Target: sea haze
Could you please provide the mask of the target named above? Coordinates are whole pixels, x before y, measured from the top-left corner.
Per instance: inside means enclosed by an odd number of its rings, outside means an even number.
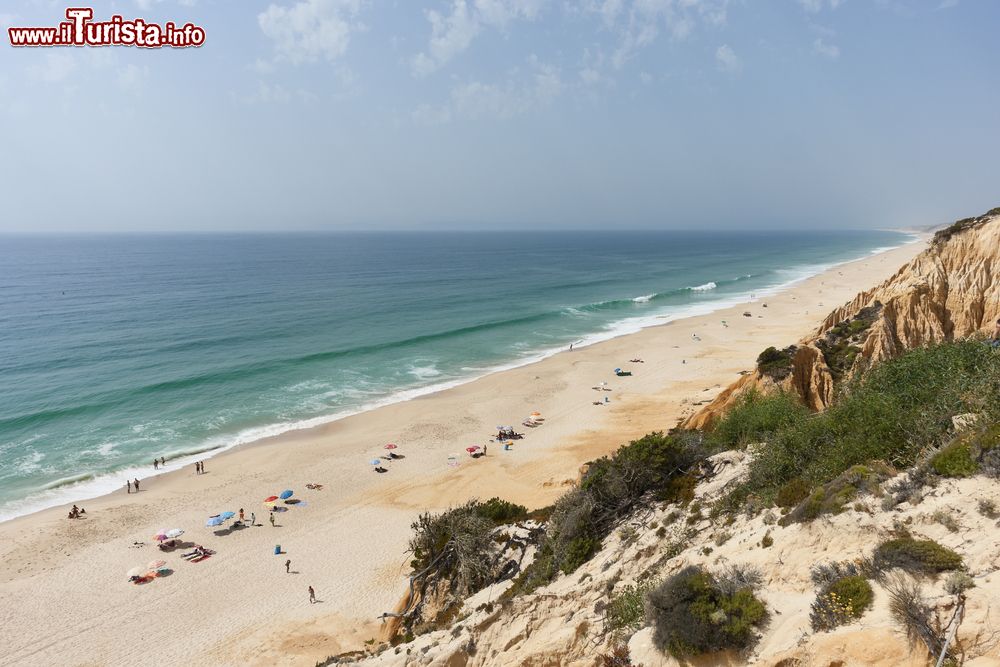
[[[0,237],[0,368],[4,398],[0,403],[0,520],[119,487],[126,475],[149,476],[153,457],[166,456],[169,470],[185,464],[191,454],[214,451],[466,381],[496,369],[527,363],[576,343],[584,345],[680,317],[707,312],[772,291],[835,264],[910,240],[897,232],[674,232],[445,233],[189,236]]]

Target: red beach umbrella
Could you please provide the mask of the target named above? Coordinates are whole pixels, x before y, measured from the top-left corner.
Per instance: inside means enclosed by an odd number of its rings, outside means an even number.
[[[266,503],[273,502],[277,500],[278,500],[278,496],[272,495],[267,498],[262,502]]]
[[[384,449],[385,449],[389,450],[396,449],[398,445],[391,443],[384,445]]]
[[[480,447],[478,446],[473,446],[471,447],[466,448],[466,452],[473,453],[480,449]]]

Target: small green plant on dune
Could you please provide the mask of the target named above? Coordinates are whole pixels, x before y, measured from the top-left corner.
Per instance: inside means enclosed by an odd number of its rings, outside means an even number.
[[[648,581],[624,587],[619,593],[611,598],[605,610],[605,623],[612,632],[628,634],[639,629],[644,619],[646,594],[655,587],[655,582]]]
[[[783,392],[766,395],[751,391],[741,396],[737,402],[713,428],[707,439],[710,446],[715,450],[743,449],[748,445],[761,442],[770,434],[781,428],[808,417],[809,411],[796,396]]]
[[[876,547],[873,557],[873,562],[876,569],[882,571],[897,567],[913,575],[931,575],[947,571],[958,570],[963,567],[963,558],[952,550],[930,539],[916,539],[911,536],[905,535],[884,541]]]
[[[874,593],[868,581],[862,576],[853,575],[839,578],[827,584],[821,589],[812,605],[810,618],[813,631],[827,631],[860,618],[871,605],[874,599]]]
[[[768,615],[765,605],[755,595],[751,586],[728,590],[704,568],[690,565],[671,577],[648,594],[647,619],[654,629],[653,642],[661,649],[679,659],[683,659],[721,650],[748,651],[757,642],[757,630],[766,622]]]
[[[930,465],[934,472],[945,477],[968,477],[974,475],[979,469],[979,464],[973,457],[971,444],[967,441],[959,440],[948,445],[943,448],[931,458]]]
[[[793,346],[780,350],[772,346],[767,348],[761,352],[757,359],[757,370],[761,373],[776,381],[780,381],[790,375],[792,371],[794,354],[797,348]]]

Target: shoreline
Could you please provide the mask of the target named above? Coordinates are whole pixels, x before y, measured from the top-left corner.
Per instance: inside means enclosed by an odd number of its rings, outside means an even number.
[[[401,389],[376,400],[346,410],[285,423],[275,423],[244,429],[230,435],[217,437],[233,441],[213,447],[209,441],[178,452],[168,452],[166,468],[151,472],[148,465],[125,468],[114,472],[81,472],[70,474],[49,483],[25,498],[5,502],[0,508],[21,504],[31,506],[27,511],[10,515],[0,514],[0,525],[47,510],[65,508],[75,503],[89,502],[120,491],[120,479],[138,478],[144,480],[160,478],[183,470],[197,461],[210,460],[229,452],[293,434],[300,431],[307,431],[393,405],[415,400],[466,385],[496,374],[527,367],[566,352],[566,345],[529,352],[522,358],[487,368],[480,374],[467,376],[428,385]],[[682,307],[678,312],[636,316],[609,323],[607,330],[589,333],[573,343],[574,349],[582,350],[595,345],[633,335],[647,329],[659,327],[678,321],[701,317],[779,294],[803,282],[836,268],[927,240],[931,235],[910,230],[891,230],[910,235],[910,239],[898,245],[875,248],[863,256],[845,260],[805,266],[806,274],[754,292]],[[53,497],[41,499],[47,492],[53,492]],[[687,288],[697,292],[704,286]],[[91,484],[93,488],[80,489]]]
[[[205,475],[194,475],[190,467],[148,479],[139,495],[118,491],[87,502],[87,519],[69,521],[63,508],[52,508],[0,523],[0,555],[10,566],[0,573],[0,605],[8,609],[0,665],[160,664],[177,661],[230,665],[306,665],[380,637],[379,614],[393,609],[406,587],[410,524],[423,511],[439,511],[470,499],[496,496],[531,507],[547,506],[577,480],[579,466],[653,430],[665,430],[718,393],[770,345],[787,345],[810,333],[832,309],[892,275],[925,246],[913,243],[828,269],[766,299],[655,326],[437,392],[304,430],[294,431],[224,451],[207,461]],[[491,445],[488,456],[473,460],[462,453],[455,467],[448,465],[448,456],[472,444],[484,444],[497,423],[518,423],[534,409],[547,419],[507,452]],[[158,529],[185,528],[185,539],[214,549],[217,554],[200,564],[183,563],[176,554],[160,554],[150,538]],[[203,526],[208,515],[242,507],[257,512],[258,526],[236,531],[214,531]],[[132,586],[124,575],[129,568],[161,556],[176,572],[145,586]],[[262,499],[289,487],[305,502],[282,513],[275,528],[267,525]],[[387,442],[397,442],[405,459],[390,464],[388,474],[373,475],[368,460]],[[635,376],[616,379],[609,371],[617,365],[632,369]],[[314,586],[322,604],[308,604],[305,586]],[[591,388],[605,379],[611,391],[597,393]],[[308,482],[324,484],[322,492],[302,488]],[[294,574],[286,574],[281,564],[291,558]],[[156,645],[155,654],[134,649]],[[607,395],[608,405],[592,405]]]

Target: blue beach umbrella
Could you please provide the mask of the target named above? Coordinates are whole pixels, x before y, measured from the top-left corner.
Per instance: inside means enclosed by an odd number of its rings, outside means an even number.
[[[379,465],[382,463],[380,459],[373,459],[371,462],[372,465]]]
[[[293,491],[289,489],[284,491],[279,495],[280,498],[284,500],[289,498],[293,495]]]
[[[206,526],[211,527],[218,526],[222,524],[224,520],[221,516],[214,516],[209,518],[206,522]]]
[[[227,512],[224,512],[219,515],[223,520],[227,520],[233,518],[235,515],[235,513],[230,511],[225,511]]]

